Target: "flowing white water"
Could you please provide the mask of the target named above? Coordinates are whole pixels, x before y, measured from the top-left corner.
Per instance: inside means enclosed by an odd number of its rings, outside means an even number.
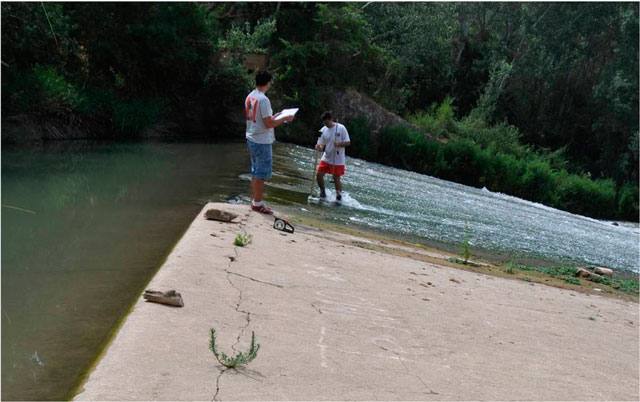
[[[345,192],[342,207],[329,209],[325,206],[306,205],[306,195],[309,191],[313,157],[311,149],[280,143],[275,148],[274,165],[275,175],[269,189],[277,201],[294,201],[309,212],[340,222],[353,222],[370,227],[418,237],[428,240],[458,245],[464,237],[464,225],[468,225],[472,246],[480,249],[501,251],[507,254],[610,267],[637,272],[639,251],[638,242],[640,232],[637,223],[622,222],[618,227],[611,222],[588,218],[510,196],[442,180],[432,177],[351,158],[347,159],[347,172],[343,179]],[[328,188],[332,190],[333,184],[327,179]],[[331,191],[328,199],[334,199]]]

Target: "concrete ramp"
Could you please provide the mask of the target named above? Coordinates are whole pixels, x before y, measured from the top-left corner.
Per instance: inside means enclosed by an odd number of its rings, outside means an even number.
[[[295,235],[273,230],[273,218],[251,212],[243,205],[209,204],[197,217],[147,288],[159,290],[176,289],[186,304],[182,309],[143,301],[142,296],[75,399],[80,400],[522,400],[638,400],[638,304],[469,272],[382,253],[327,240],[327,232],[297,228]],[[247,350],[252,330],[261,346],[257,358],[245,367],[230,371],[219,364],[208,349],[209,329],[217,330],[219,349],[228,353]],[[204,210],[214,207],[239,214],[238,224],[204,220]],[[253,242],[243,248],[232,245],[237,233],[251,233]]]

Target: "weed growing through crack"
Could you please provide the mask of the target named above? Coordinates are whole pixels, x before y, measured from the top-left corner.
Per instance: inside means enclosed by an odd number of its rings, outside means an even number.
[[[252,334],[251,341],[249,350],[246,354],[242,352],[237,352],[236,356],[230,357],[223,352],[217,351],[216,340],[216,333],[214,328],[211,328],[210,333],[210,338],[209,347],[218,362],[222,365],[228,368],[234,368],[240,365],[247,364],[257,357],[257,355],[260,345],[255,342],[255,334],[253,331]]]
[[[251,243],[252,239],[252,235],[245,233],[238,233],[234,241],[234,246],[244,247],[250,243]]]

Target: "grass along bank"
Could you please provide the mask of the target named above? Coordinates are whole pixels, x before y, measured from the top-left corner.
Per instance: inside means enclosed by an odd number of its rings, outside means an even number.
[[[473,249],[468,250],[470,254],[466,265],[460,257],[449,250],[436,248],[413,242],[391,237],[381,233],[305,216],[296,215],[290,218],[292,223],[322,231],[327,231],[327,238],[345,244],[434,264],[505,278],[541,284],[588,294],[606,296],[628,301],[639,302],[639,283],[637,274],[626,274],[615,270],[613,279],[606,278],[589,280],[575,277],[578,267],[564,264],[543,263],[519,264],[505,260],[500,256],[484,252],[480,255]],[[336,232],[344,236],[335,237]]]

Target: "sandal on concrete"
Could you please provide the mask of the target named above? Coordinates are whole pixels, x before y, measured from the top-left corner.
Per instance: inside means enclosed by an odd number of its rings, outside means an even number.
[[[252,205],[251,204],[251,209],[254,211],[269,215],[273,215],[273,211],[265,205],[258,206]]]

